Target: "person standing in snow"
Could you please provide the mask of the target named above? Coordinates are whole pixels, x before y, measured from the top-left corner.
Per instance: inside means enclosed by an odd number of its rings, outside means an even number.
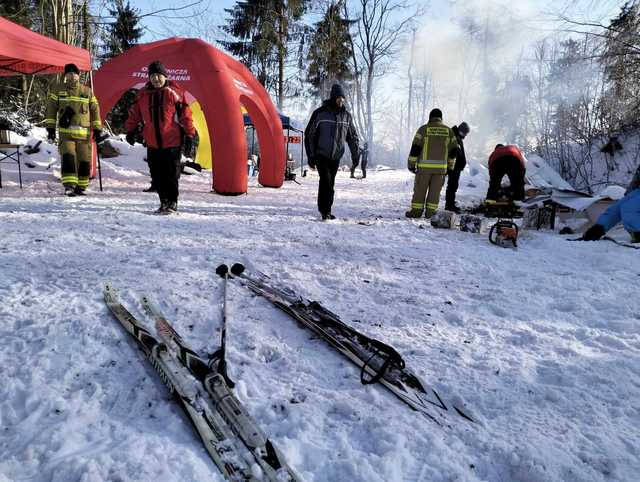
[[[129,115],[125,124],[127,142],[132,145],[135,143],[135,133],[139,123],[143,125],[142,133],[147,145],[147,157],[153,186],[157,192],[161,203],[156,213],[161,214],[169,214],[177,212],[179,189],[179,179],[181,171],[181,156],[183,148],[189,153],[193,144],[193,138],[196,133],[193,123],[191,110],[186,101],[185,92],[175,83],[167,79],[167,71],[160,61],[153,61],[148,68],[149,82],[138,92],[136,100],[129,110]]]
[[[455,154],[458,148],[458,143],[453,130],[444,124],[442,120],[443,115],[441,110],[436,108],[430,112],[428,123],[420,127],[414,137],[408,159],[408,169],[415,174],[414,188],[410,211],[406,211],[405,216],[409,218],[420,218],[424,212],[426,217],[430,218],[438,208],[440,195],[447,171],[453,168],[455,161]]]
[[[91,133],[95,141],[100,142],[102,135],[102,127],[98,102],[92,91],[89,87],[80,84],[80,72],[76,64],[67,64],[64,68],[64,82],[53,87],[49,93],[46,116],[44,123],[50,141],[55,142],[57,125],[59,136],[58,148],[61,158],[61,180],[65,190],[65,195],[72,196],[84,195],[89,183],[92,153],[91,142]]]
[[[359,163],[361,168],[362,174],[362,178],[365,179],[366,177],[366,169],[368,161],[368,144],[366,141],[363,146],[360,150],[360,159]],[[355,170],[358,166],[357,161],[355,165],[354,163],[351,168],[351,173],[350,177],[355,179]]]
[[[640,165],[639,165],[625,193],[625,196],[612,205],[597,219],[596,223],[586,231],[581,239],[585,241],[593,241],[601,239],[607,232],[622,221],[624,227],[630,234],[632,243],[640,243]]]
[[[495,204],[498,200],[502,180],[505,175],[508,176],[511,188],[511,200],[523,201],[525,196],[524,188],[525,180],[525,163],[523,154],[516,145],[509,145],[497,144],[488,161],[489,177],[490,175],[489,186],[485,203],[489,205]]]
[[[344,142],[348,144],[351,155],[352,163],[357,165],[358,155],[358,135],[354,126],[351,114],[347,110],[345,106],[345,95],[341,85],[336,83],[331,87],[330,98],[324,101],[321,107],[314,111],[305,130],[305,148],[309,166],[317,169],[320,177],[317,201],[318,209],[323,220],[336,218],[331,212],[334,199],[334,189],[335,179],[341,158],[344,153]]]
[[[456,204],[456,193],[458,189],[460,176],[466,165],[466,157],[463,140],[470,133],[470,128],[466,122],[462,122],[458,126],[454,126],[452,130],[456,138],[458,145],[456,152],[450,153],[450,157],[455,157],[455,162],[453,168],[449,170],[448,169],[445,209],[459,214],[460,210]]]

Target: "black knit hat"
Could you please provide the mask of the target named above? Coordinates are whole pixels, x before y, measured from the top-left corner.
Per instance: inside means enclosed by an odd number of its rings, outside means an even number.
[[[66,64],[64,68],[64,74],[71,72],[75,73],[79,75],[80,73],[79,69],[75,64],[71,63],[67,64]]]
[[[436,108],[432,110],[431,111],[429,115],[429,120],[433,119],[434,118],[438,118],[442,119],[443,115],[441,110],[437,108]]]
[[[153,74],[161,74],[165,76],[165,77],[169,77],[166,69],[163,64],[159,61],[157,60],[149,64],[148,69],[148,75],[150,76]]]
[[[335,99],[339,97],[345,97],[344,91],[342,87],[339,83],[336,83],[332,85],[330,93],[330,99]]]
[[[463,122],[458,125],[458,132],[464,137],[468,135],[470,131],[470,127],[469,126],[466,122]]]

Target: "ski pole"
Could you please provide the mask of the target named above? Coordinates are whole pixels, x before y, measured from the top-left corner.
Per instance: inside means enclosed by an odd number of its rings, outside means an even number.
[[[99,147],[96,143],[96,151],[97,163],[99,182],[99,186],[101,193],[103,190],[102,178],[101,167],[101,162],[99,150]]]
[[[211,358],[210,365],[217,359],[219,360],[217,364],[217,371],[224,379],[229,388],[233,388],[235,385],[233,381],[228,377],[226,363],[226,336],[227,314],[227,288],[228,274],[229,270],[227,264],[222,264],[216,268],[216,274],[223,278],[223,299],[222,318],[221,341],[220,349],[213,354]]]

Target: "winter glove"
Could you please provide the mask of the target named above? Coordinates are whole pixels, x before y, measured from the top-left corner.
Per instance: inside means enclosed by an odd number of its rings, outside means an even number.
[[[308,164],[310,168],[314,169],[316,168],[316,164],[315,160],[311,159],[308,159]]]
[[[416,173],[416,167],[409,167],[408,170],[414,174]]]
[[[599,224],[595,224],[586,231],[581,239],[585,241],[593,241],[598,240],[605,235],[605,231],[603,226]]]
[[[193,138],[188,136],[187,135],[184,139],[184,143],[183,145],[184,149],[184,153],[186,157],[191,157],[191,154],[193,146]]]
[[[47,137],[50,141],[54,142],[56,138],[56,129],[54,128],[47,128]]]
[[[93,138],[96,144],[100,144],[101,143],[108,138],[108,135],[101,130],[99,129],[93,129]]]
[[[74,109],[69,106],[67,106],[59,117],[58,122],[59,126],[63,128],[69,128],[72,122],[72,120],[75,114]]]
[[[136,137],[135,132],[128,132],[126,135],[126,140],[132,147],[135,143],[135,139]]]

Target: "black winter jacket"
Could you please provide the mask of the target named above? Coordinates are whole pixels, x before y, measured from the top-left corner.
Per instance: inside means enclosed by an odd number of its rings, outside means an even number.
[[[305,148],[308,159],[315,163],[317,158],[322,157],[338,163],[344,153],[344,143],[347,142],[350,150],[352,162],[357,164],[359,153],[359,139],[351,115],[344,106],[340,109],[332,105],[332,101],[325,100],[322,106],[314,111],[305,130]]]
[[[453,170],[455,171],[462,172],[466,165],[466,156],[464,148],[463,140],[458,130],[458,126],[454,126],[452,129],[455,135],[458,142],[458,146],[455,152],[450,152],[448,157],[452,158],[455,157],[456,159],[455,164]]]

